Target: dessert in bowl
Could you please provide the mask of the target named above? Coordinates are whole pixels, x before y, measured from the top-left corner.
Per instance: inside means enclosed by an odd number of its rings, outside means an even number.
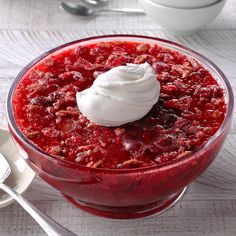
[[[233,105],[233,98],[231,86],[219,68],[203,56],[185,47],[172,42],[152,37],[124,35],[110,35],[83,39],[63,45],[37,58],[22,70],[14,82],[8,94],[7,105],[9,128],[14,139],[22,151],[27,162],[45,181],[60,191],[77,206],[93,214],[111,218],[137,218],[160,212],[175,203],[182,194],[187,185],[202,173],[212,162],[222,146],[231,122]],[[136,120],[129,119],[139,107],[142,111],[148,106],[150,110],[146,111]],[[126,80],[133,79],[144,84],[132,87]],[[87,105],[93,101],[92,109],[84,109],[81,100]],[[99,99],[98,95],[108,96],[108,100]],[[147,96],[144,92],[148,87],[152,92]],[[149,79],[153,79],[153,72],[155,77],[150,86]],[[115,83],[109,84],[109,80]],[[150,104],[150,98],[154,98]]]

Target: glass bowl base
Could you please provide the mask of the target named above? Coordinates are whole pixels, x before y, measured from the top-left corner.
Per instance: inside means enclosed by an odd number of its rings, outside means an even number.
[[[71,197],[67,195],[64,195],[64,197],[77,207],[93,215],[95,215],[101,217],[115,219],[131,219],[140,218],[163,213],[171,208],[181,199],[185,192],[187,188],[186,186],[185,188],[180,191],[172,196],[172,197],[165,201],[160,201],[146,205],[142,206],[123,207],[119,207],[101,206],[91,204],[87,204]]]

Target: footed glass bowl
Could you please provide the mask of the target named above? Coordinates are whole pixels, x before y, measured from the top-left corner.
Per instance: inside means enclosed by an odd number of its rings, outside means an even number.
[[[233,95],[231,86],[219,68],[205,57],[181,45],[165,40],[152,37],[125,35],[108,35],[78,40],[58,47],[44,54],[27,65],[19,74],[12,85],[8,94],[7,103],[7,110],[9,129],[15,141],[23,156],[31,168],[44,180],[59,191],[70,201],[80,208],[92,214],[109,218],[121,218],[125,219],[142,217],[161,212],[174,205],[182,195],[188,185],[193,181],[212,163],[222,146],[231,123],[233,107]],[[25,137],[17,126],[13,113],[12,100],[15,89],[22,78],[35,64],[54,52],[62,51],[73,46],[114,40],[141,42],[162,45],[187,55],[197,60],[209,70],[224,90],[227,107],[225,118],[220,128],[205,145],[185,157],[161,165],[142,168],[128,169],[103,169],[87,167],[51,156],[40,150],[29,141]]]

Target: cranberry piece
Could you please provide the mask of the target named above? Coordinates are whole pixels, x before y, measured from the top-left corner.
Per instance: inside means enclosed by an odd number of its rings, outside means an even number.
[[[152,65],[156,72],[159,73],[164,71],[166,72],[170,71],[171,67],[170,65],[161,61],[157,61],[159,62],[152,63],[154,64]]]

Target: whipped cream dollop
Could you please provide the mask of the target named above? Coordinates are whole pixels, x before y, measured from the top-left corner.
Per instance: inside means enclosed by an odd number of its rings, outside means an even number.
[[[90,121],[103,126],[119,126],[126,123],[138,120],[145,116],[150,111],[154,104],[158,101],[160,92],[160,85],[156,78],[154,69],[147,63],[141,64],[133,64],[129,63],[125,66],[119,66],[99,75],[96,79],[91,87],[80,92],[77,92],[76,96],[77,104],[83,115],[87,117]]]

